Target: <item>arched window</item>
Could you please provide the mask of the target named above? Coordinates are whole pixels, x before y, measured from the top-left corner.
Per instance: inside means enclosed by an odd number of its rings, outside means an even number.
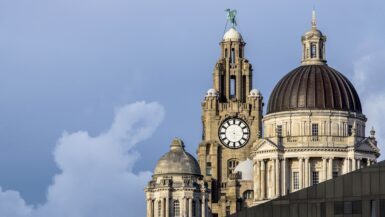
[[[231,63],[235,63],[235,51],[233,47],[231,50]]]
[[[236,166],[238,165],[239,161],[236,159],[231,159],[229,160],[228,161],[228,175],[229,175],[233,173]]]
[[[317,56],[317,47],[316,43],[311,43],[311,58],[316,58]]]
[[[254,197],[253,191],[252,190],[248,190],[243,193],[243,198],[244,200],[253,199]]]
[[[175,200],[173,203],[173,217],[180,217],[180,204],[178,200]]]
[[[158,217],[161,217],[162,215],[162,206],[161,201],[158,201]]]

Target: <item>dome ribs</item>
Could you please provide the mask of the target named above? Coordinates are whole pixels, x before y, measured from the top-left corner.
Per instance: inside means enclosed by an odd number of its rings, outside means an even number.
[[[306,83],[307,83],[306,106],[308,108],[316,108],[317,91],[316,78],[316,72],[315,67],[313,70],[313,66],[310,67],[308,79]]]
[[[292,91],[291,89],[289,97],[290,99],[289,109],[296,108],[296,106],[298,102],[298,97],[299,85],[300,87],[299,82],[294,82],[297,81],[299,76],[301,76],[301,75],[300,71],[298,71],[294,73],[295,75],[292,80],[291,83]]]
[[[317,109],[338,110],[362,113],[361,103],[358,95],[351,82],[341,73],[326,65],[304,65],[293,70],[282,78],[274,89],[269,100],[268,109],[267,114],[284,111],[306,109]]]
[[[308,83],[309,73],[311,69],[311,67],[303,67],[303,70],[301,78],[299,82],[300,82],[300,86],[298,94],[298,100],[297,107],[300,108],[305,108],[307,107],[307,103]]]

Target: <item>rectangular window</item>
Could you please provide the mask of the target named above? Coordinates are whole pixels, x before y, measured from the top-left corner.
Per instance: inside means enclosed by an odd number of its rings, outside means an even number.
[[[206,174],[207,176],[211,176],[212,172],[211,174],[211,162],[207,162],[206,165]]]
[[[294,190],[298,190],[299,188],[299,173],[297,172],[293,172],[293,188]]]
[[[312,176],[312,184],[315,185],[319,183],[319,172],[317,171],[313,171]]]
[[[345,201],[344,204],[344,214],[352,214],[352,202],[350,201]]]
[[[339,176],[338,171],[333,171],[333,175],[332,173],[333,177],[333,178],[337,178]]]
[[[312,124],[312,136],[318,136],[318,124]]]
[[[341,201],[337,202],[334,202],[334,214],[337,215],[342,215],[344,212],[344,202],[340,202]]]
[[[277,125],[277,129],[276,130],[278,131],[276,132],[278,137],[282,137],[282,125]]]
[[[351,136],[352,134],[352,125],[348,125],[348,136]]]
[[[312,141],[318,141],[318,133],[319,131],[318,132],[319,127],[318,129],[318,124],[312,124],[312,133],[311,131],[312,135]]]
[[[356,201],[352,201],[352,214],[361,214],[362,212],[362,201],[358,200]]]
[[[381,199],[380,202],[380,217],[385,217],[385,199]]]
[[[371,212],[370,216],[373,217],[377,217],[378,215],[377,216],[378,210],[378,201],[376,200],[371,200],[371,209],[370,207]]]

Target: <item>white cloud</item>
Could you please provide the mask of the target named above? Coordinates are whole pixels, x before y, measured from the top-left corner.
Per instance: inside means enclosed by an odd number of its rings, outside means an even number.
[[[164,108],[156,103],[150,103],[138,102],[118,108],[113,123],[109,130],[95,137],[90,136],[87,132],[81,131],[74,133],[66,133],[58,140],[54,155],[56,163],[62,172],[54,177],[52,185],[48,188],[47,197],[47,202],[37,208],[28,207],[16,191],[0,191],[0,216],[6,217],[110,217],[145,216],[145,201],[143,189],[151,176],[150,172],[133,173],[132,168],[140,155],[131,149],[138,143],[151,136],[164,117]]]
[[[385,114],[385,68],[385,46],[371,46],[378,49],[370,51],[365,54],[355,62],[353,78],[360,96],[362,103],[364,112],[368,119],[367,126],[367,131],[374,127],[376,131],[376,136],[382,155],[379,159],[385,159]]]

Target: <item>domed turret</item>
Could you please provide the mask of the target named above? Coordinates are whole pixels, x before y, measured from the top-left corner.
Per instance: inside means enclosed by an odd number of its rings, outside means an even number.
[[[316,26],[316,18],[315,11],[313,11],[312,22],[312,28],[302,36],[303,53],[301,66],[295,69],[290,72],[280,80],[273,90],[268,103],[267,114],[284,111],[303,110],[313,109],[314,110],[335,110],[362,113],[361,103],[357,92],[352,84],[346,77],[336,70],[330,67],[326,64],[325,51],[325,46],[326,38]]]
[[[170,151],[161,157],[156,166],[154,171],[154,175],[177,174],[182,174],[201,175],[200,168],[198,163],[192,155],[186,152],[184,148],[184,144],[182,140],[178,138],[175,138],[170,146]]]
[[[231,28],[224,34],[223,39],[225,41],[243,41],[242,35],[233,27]]]

